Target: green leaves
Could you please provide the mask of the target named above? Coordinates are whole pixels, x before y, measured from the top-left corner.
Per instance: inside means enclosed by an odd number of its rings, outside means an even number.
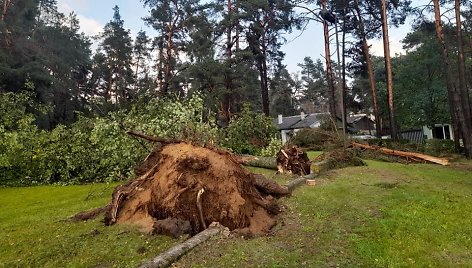
[[[237,117],[231,120],[229,125],[226,129],[222,130],[220,141],[221,145],[230,149],[237,153],[257,155],[260,153],[261,149],[268,145],[271,139],[276,134],[276,130],[271,118],[264,115],[264,114],[252,112],[249,105],[245,105],[241,114]]]
[[[152,145],[145,145],[141,141],[127,135],[125,131],[130,129],[141,131],[147,134],[165,138],[173,138],[190,139],[197,142],[204,143],[216,140],[217,134],[216,126],[204,120],[203,98],[195,93],[191,99],[153,99],[145,103],[136,104],[130,111],[119,111],[112,113],[106,118],[87,118],[83,117],[70,126],[59,125],[51,131],[41,130],[35,126],[33,115],[26,113],[26,107],[21,103],[28,101],[10,93],[0,95],[0,146],[0,184],[11,185],[56,184],[72,184],[94,182],[107,182],[127,179],[133,175],[133,169],[138,162],[142,160],[152,147]]]

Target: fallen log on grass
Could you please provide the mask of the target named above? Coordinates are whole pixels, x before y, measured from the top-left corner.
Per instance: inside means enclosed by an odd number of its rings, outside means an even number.
[[[295,179],[289,182],[286,186],[288,188],[289,192],[293,192],[294,189],[300,186],[305,184],[307,179],[312,179],[316,177],[318,175],[314,173],[311,174],[302,176]]]
[[[139,268],[155,268],[168,267],[177,260],[191,250],[200,244],[206,241],[212,237],[217,235],[221,233],[224,229],[224,227],[218,223],[212,223],[209,228],[208,228],[187,240],[186,241],[171,248],[165,252],[146,262]]]
[[[273,196],[277,198],[291,194],[289,190],[286,186],[282,186],[278,184],[274,181],[266,178],[264,175],[258,174],[254,174],[254,184],[259,191]]]
[[[277,166],[276,159],[273,157],[260,157],[250,156],[244,155],[246,156],[240,156],[240,163],[243,165],[247,166],[264,168],[269,169],[277,170]]]
[[[390,149],[378,146],[373,146],[365,144],[354,142],[352,142],[353,147],[358,148],[367,149],[376,151],[389,155],[397,156],[407,158],[407,160],[421,161],[421,160],[442,165],[448,165],[449,160],[445,158],[440,158],[432,156],[419,153],[409,152]]]

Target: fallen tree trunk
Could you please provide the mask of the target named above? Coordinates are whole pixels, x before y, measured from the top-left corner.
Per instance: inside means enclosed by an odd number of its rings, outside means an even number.
[[[260,174],[254,174],[254,178],[255,178],[254,184],[259,191],[273,196],[277,198],[291,194],[289,190],[286,186],[282,186]]]
[[[311,179],[315,178],[317,174],[313,173],[311,173],[311,174],[299,177],[289,182],[286,186],[290,192],[293,192],[294,189],[300,186],[305,184],[307,179]]]
[[[240,159],[240,163],[243,165],[255,167],[265,168],[270,169],[277,170],[277,166],[276,159],[273,157],[265,157],[245,156],[241,156]]]
[[[218,223],[212,223],[209,228],[208,228],[187,240],[186,241],[171,248],[165,252],[146,262],[139,268],[155,268],[168,267],[174,262],[191,250],[200,244],[206,241],[212,237],[217,235],[221,233],[224,229],[224,227]]]
[[[392,155],[402,157],[416,161],[421,160],[442,165],[448,165],[449,160],[445,158],[440,158],[432,156],[419,153],[400,151],[377,146],[373,146],[365,144],[358,143],[356,142],[352,142],[353,147],[358,148],[367,149],[381,152],[388,155]]]
[[[182,142],[181,140],[169,139],[162,138],[150,136],[139,132],[133,131],[132,132],[131,130],[126,132],[128,135],[138,137],[146,140],[152,142],[156,142],[166,144],[173,143],[177,143]]]

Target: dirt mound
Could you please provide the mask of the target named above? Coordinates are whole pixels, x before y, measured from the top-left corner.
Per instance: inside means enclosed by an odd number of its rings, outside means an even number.
[[[260,234],[267,232],[276,223],[270,214],[276,214],[279,210],[274,208],[273,198],[262,193],[255,187],[256,179],[253,174],[244,169],[229,153],[220,150],[205,148],[182,142],[165,144],[152,152],[145,162],[139,166],[138,170],[141,176],[115,189],[112,196],[112,201],[105,213],[105,223],[109,225],[117,223],[135,224],[147,232],[170,234],[176,236],[186,233],[195,234],[204,229],[213,222],[218,222],[232,230],[238,229],[245,233]]]

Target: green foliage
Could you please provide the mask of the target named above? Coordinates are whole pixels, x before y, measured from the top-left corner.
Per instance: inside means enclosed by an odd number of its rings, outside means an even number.
[[[456,153],[454,141],[450,140],[434,139],[428,139],[430,140],[426,140],[424,147],[424,152],[428,154],[439,156],[444,155],[450,155]]]
[[[269,143],[269,145],[261,150],[260,155],[260,156],[269,157],[275,157],[276,155],[280,150],[283,146],[281,139],[277,138],[272,138]]]
[[[322,61],[319,59],[315,61],[310,57],[305,57],[302,63],[297,64],[301,69],[301,81],[303,84],[303,92],[302,103],[304,103],[306,112],[316,108],[316,112],[326,111],[322,107],[327,107],[328,103],[328,87],[326,79],[326,75]]]
[[[425,125],[433,125],[439,123],[450,122],[449,109],[447,97],[446,83],[444,75],[441,54],[441,48],[435,37],[434,23],[423,23],[415,27],[414,31],[408,34],[404,41],[405,46],[410,49],[414,48],[414,51],[404,56],[394,59],[394,71],[395,75],[394,80],[396,95],[395,94],[398,123],[404,128],[415,128]]]
[[[118,111],[105,118],[81,118],[75,123],[69,126],[59,125],[51,131],[41,130],[35,126],[33,116],[25,112],[25,108],[21,105],[25,98],[14,99],[12,94],[3,94],[0,102],[2,111],[9,108],[18,107],[10,112],[1,113],[2,120],[0,124],[0,148],[2,153],[0,157],[0,170],[2,174],[0,184],[13,185],[47,184],[54,183],[63,184],[114,181],[129,178],[133,173],[133,169],[137,162],[142,160],[151,147],[125,133],[129,129],[141,131],[148,134],[165,138],[183,138],[205,143],[216,140],[217,134],[216,127],[203,121],[203,101],[201,96],[197,95],[185,100],[154,100],[134,106],[131,112]]]
[[[240,115],[231,120],[229,126],[221,131],[220,145],[230,149],[237,153],[257,155],[259,154],[262,148],[268,145],[272,137],[277,133],[270,117],[265,116],[264,114],[252,112],[250,107],[246,105]]]
[[[308,129],[303,129],[297,132],[295,136],[290,140],[290,142],[300,147],[305,148],[309,148],[313,150],[322,150],[328,147],[332,147],[333,144],[337,144],[339,143],[337,134],[336,133],[317,128],[313,129],[307,128]]]

